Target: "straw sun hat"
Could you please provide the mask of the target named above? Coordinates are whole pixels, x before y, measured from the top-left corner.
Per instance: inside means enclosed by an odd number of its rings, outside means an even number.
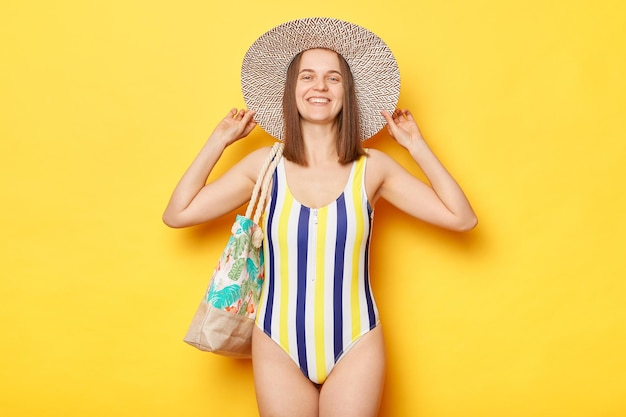
[[[273,137],[283,141],[284,127],[282,101],[288,66],[297,54],[308,49],[323,48],[332,50],[342,55],[348,64],[353,75],[361,120],[361,140],[368,139],[382,129],[386,122],[379,112],[383,110],[394,112],[398,100],[400,87],[400,77],[397,63],[391,51],[384,41],[369,30],[349,22],[331,18],[305,18],[284,23],[271,29],[256,40],[247,51],[242,64],[241,79],[244,100],[248,108],[257,112],[255,119],[262,128]]]

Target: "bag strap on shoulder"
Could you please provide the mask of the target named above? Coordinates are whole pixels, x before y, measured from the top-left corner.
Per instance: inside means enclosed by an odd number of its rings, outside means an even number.
[[[265,207],[270,182],[277,165],[281,158],[284,144],[281,142],[276,142],[272,147],[267,158],[266,159],[257,178],[253,191],[252,196],[247,208],[245,215],[247,218],[251,218],[252,212],[256,207],[253,220],[254,223],[258,224]]]

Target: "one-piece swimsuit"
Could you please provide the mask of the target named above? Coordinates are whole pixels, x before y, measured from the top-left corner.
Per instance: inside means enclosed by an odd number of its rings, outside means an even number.
[[[306,377],[316,384],[323,383],[339,360],[355,345],[362,336],[377,326],[379,322],[378,311],[371,290],[369,272],[369,251],[373,214],[366,193],[364,180],[367,157],[363,156],[352,163],[349,179],[341,195],[327,206],[318,208],[307,207],[296,200],[289,189],[283,158],[274,173],[271,194],[263,220],[263,229],[266,235],[264,244],[265,278],[255,324],[280,346],[299,367]]]

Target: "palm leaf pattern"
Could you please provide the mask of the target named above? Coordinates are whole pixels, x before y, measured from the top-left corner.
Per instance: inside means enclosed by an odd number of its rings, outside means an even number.
[[[207,302],[218,308],[237,314],[254,318],[264,278],[264,261],[262,248],[254,248],[251,243],[251,237],[258,226],[251,220],[243,216],[238,216],[232,230],[232,234],[216,268],[214,272],[210,286],[207,292]]]
[[[237,303],[241,296],[241,291],[239,286],[235,284],[222,288],[222,289],[209,294],[208,302],[218,309],[223,309]]]
[[[233,263],[229,272],[228,273],[228,278],[234,281],[238,281],[242,274],[246,260],[245,258],[237,258]]]

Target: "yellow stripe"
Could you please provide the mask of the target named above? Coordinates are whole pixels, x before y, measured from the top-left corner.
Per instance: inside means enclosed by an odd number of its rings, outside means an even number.
[[[328,218],[328,210],[326,207],[318,210],[317,217],[316,267],[315,276],[316,280],[315,284],[314,313],[315,311],[314,324],[316,350],[316,366],[318,379],[323,381],[326,377],[325,342],[324,336],[325,322],[324,288],[325,278],[325,259],[326,237]]]
[[[353,273],[351,279],[351,293],[352,301],[351,305],[352,329],[352,340],[355,340],[361,333],[361,310],[358,283],[358,270],[360,263],[360,246],[362,242],[364,222],[363,215],[363,207],[361,197],[361,189],[363,178],[364,165],[365,157],[361,157],[357,162],[352,185],[352,189],[355,218],[355,232],[356,230],[352,259],[352,269]]]
[[[285,193],[284,203],[280,209],[280,216],[278,225],[279,229],[278,233],[279,239],[279,246],[281,247],[276,249],[276,253],[280,253],[280,272],[279,276],[283,278],[280,281],[280,301],[278,313],[279,315],[279,337],[281,347],[289,354],[289,333],[288,329],[289,303],[289,279],[289,246],[286,238],[290,235],[288,229],[289,227],[288,222],[293,204],[293,198],[290,193]]]

